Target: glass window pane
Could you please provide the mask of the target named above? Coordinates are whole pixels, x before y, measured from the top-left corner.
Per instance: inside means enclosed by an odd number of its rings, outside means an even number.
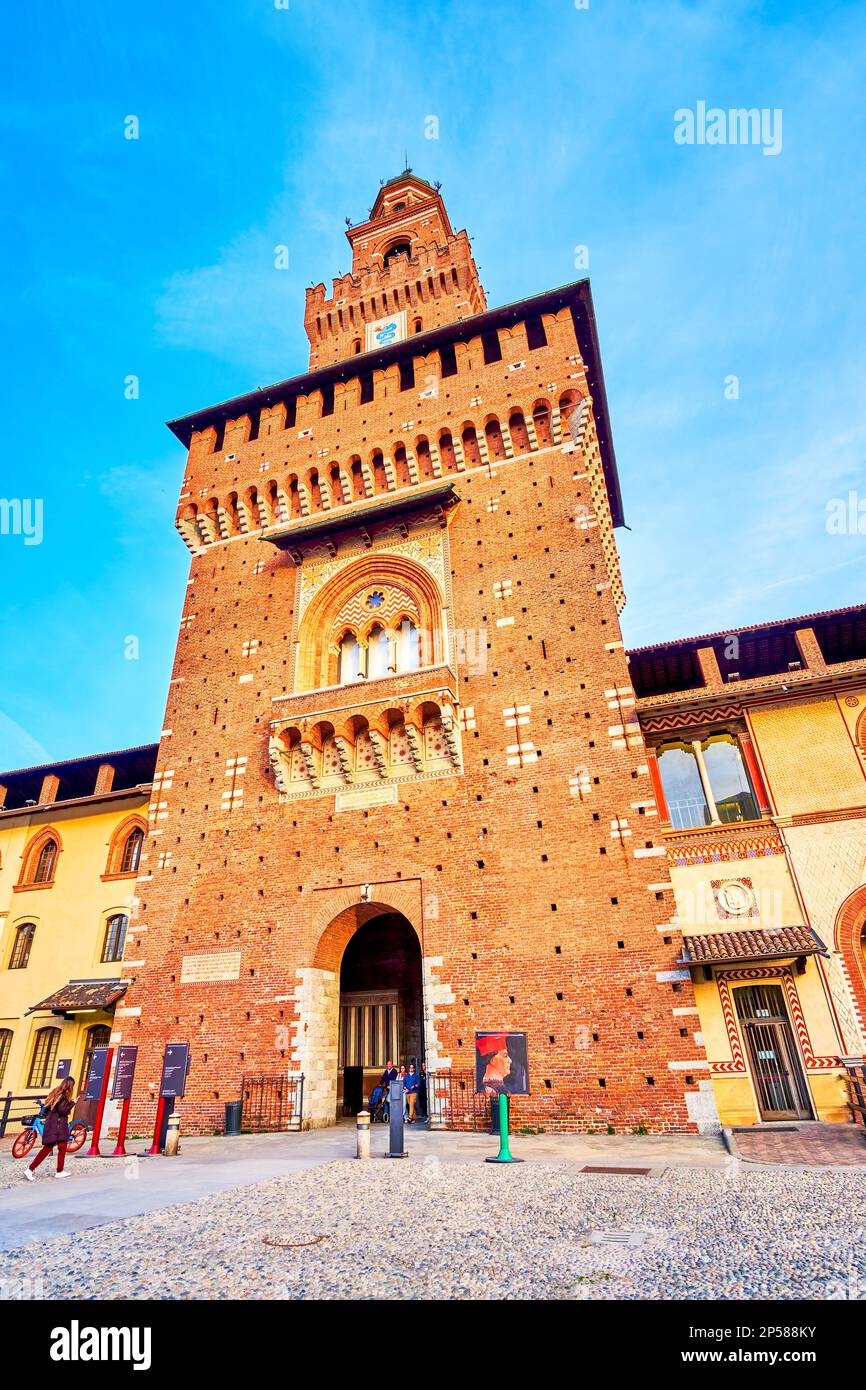
[[[711,819],[699,773],[694,752],[680,747],[663,749],[658,756],[658,764],[673,829],[682,829],[709,824]]]
[[[418,669],[420,665],[420,650],[418,630],[410,620],[404,619],[400,624],[398,669],[402,671]]]
[[[359,673],[359,647],[354,634],[348,633],[342,640],[340,646],[339,675],[339,682],[343,684],[358,680]]]
[[[384,630],[376,627],[370,634],[368,645],[368,662],[367,669],[368,679],[382,678],[388,675],[388,643],[387,636]]]
[[[747,777],[740,749],[735,740],[728,735],[708,740],[703,746],[704,760],[720,820],[724,822],[757,819],[759,814]]]

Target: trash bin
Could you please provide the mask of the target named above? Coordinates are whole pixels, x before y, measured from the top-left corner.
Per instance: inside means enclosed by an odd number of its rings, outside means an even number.
[[[228,1136],[235,1136],[240,1135],[241,1131],[242,1114],[243,1102],[240,1100],[225,1103],[225,1134]]]

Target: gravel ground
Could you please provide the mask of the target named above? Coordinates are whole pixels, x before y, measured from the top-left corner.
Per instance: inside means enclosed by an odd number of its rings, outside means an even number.
[[[427,1158],[424,1162],[342,1161],[0,1256],[0,1283],[26,1273],[42,1280],[45,1298],[117,1299],[150,1297],[211,1299],[422,1298],[621,1299],[866,1298],[866,1178],[861,1174],[805,1172],[673,1170],[651,1177],[582,1175],[573,1164],[532,1162],[509,1168],[450,1164]],[[598,1243],[598,1234],[612,1233],[627,1244]]]
[[[14,1159],[9,1148],[0,1154],[0,1190],[16,1186],[26,1181],[23,1177],[23,1171],[39,1151],[39,1146],[34,1146],[23,1159]],[[91,1171],[105,1163],[103,1159],[86,1157],[86,1145],[80,1153],[66,1156],[65,1169],[73,1175]],[[56,1170],[56,1159],[54,1155],[44,1160],[34,1175],[35,1181],[53,1180]],[[105,1143],[102,1147],[105,1153]]]

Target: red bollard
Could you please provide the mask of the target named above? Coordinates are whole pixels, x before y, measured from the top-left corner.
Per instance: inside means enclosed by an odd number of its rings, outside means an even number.
[[[91,1143],[87,1156],[101,1156],[99,1146],[99,1139],[104,1109],[108,1091],[110,1073],[114,1049],[108,1047],[106,1056],[104,1072],[98,1102]]]
[[[121,1117],[117,1137],[116,1146],[113,1152],[112,1156],[126,1156],[125,1140],[130,1104],[130,1100],[128,1097],[122,1104]]]
[[[167,1098],[160,1097],[157,1110],[156,1122],[154,1132],[153,1142],[147,1153],[151,1155],[159,1156],[161,1154],[160,1143],[162,1124],[165,1112],[165,1108],[168,1102]]]

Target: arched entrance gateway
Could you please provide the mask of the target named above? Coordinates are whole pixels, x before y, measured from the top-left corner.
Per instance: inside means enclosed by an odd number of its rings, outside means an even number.
[[[320,936],[311,967],[300,969],[301,983],[295,994],[296,1007],[294,1065],[305,1074],[304,1127],[330,1126],[362,1109],[389,1059],[398,1063],[425,1060],[424,995],[421,939],[410,915],[418,915],[409,902],[410,884],[402,884],[394,897],[407,897],[407,912],[400,911],[395,902],[362,900],[367,890],[345,890],[357,899],[334,916]]]
[[[421,947],[414,929],[401,913],[385,912],[361,926],[345,948],[340,971],[337,1101],[338,1115],[355,1115],[363,1106],[388,1061],[409,1063],[413,1059],[418,1068],[423,1057],[423,1021]]]

